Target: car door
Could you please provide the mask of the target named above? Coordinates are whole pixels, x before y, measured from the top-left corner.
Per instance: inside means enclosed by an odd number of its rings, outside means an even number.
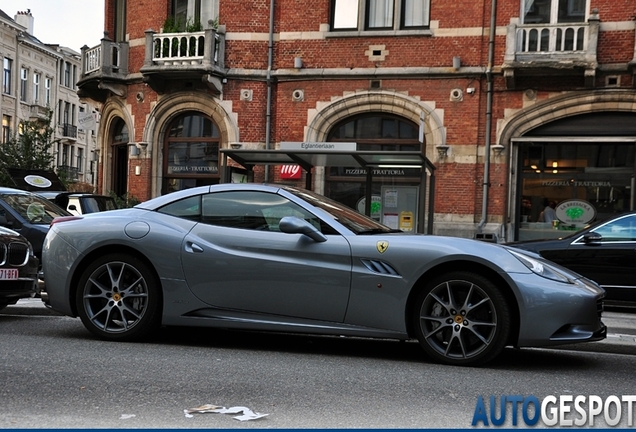
[[[316,217],[286,198],[274,193],[246,191],[208,193],[202,197],[202,222],[196,225],[184,240],[181,258],[188,285],[194,294],[209,305],[220,308],[335,322],[343,322],[348,302],[351,277],[351,253],[349,245],[344,237],[335,233],[327,236],[327,242],[317,242],[302,234],[286,234],[278,230],[278,223],[283,216],[298,216],[318,226],[319,222]]]
[[[636,273],[633,268],[636,261],[636,215],[628,215],[613,220],[596,228],[589,233],[579,237],[571,243],[568,249],[564,265],[598,283],[607,290],[607,299],[636,301]]]

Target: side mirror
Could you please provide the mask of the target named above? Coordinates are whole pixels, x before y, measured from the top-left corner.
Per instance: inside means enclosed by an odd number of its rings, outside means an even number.
[[[585,234],[584,233],[583,239],[584,243],[588,245],[600,245],[602,240],[602,235],[596,232],[589,232]]]
[[[282,232],[290,234],[303,234],[318,242],[325,242],[328,238],[306,220],[292,216],[282,217],[279,223],[279,228]]]

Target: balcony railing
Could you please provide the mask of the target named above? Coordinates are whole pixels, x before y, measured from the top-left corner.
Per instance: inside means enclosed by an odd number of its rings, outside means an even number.
[[[151,31],[146,32],[146,66],[157,65],[200,65],[204,67],[223,67],[224,35],[213,29],[208,29],[204,31],[177,33],[155,33]]]
[[[36,103],[30,106],[30,111],[29,116],[30,120],[45,120],[48,118],[49,112],[49,108],[46,107],[39,104],[40,103]]]
[[[516,85],[516,76],[529,75],[557,75],[578,76],[583,78],[585,86],[589,87],[594,85],[597,62],[597,49],[600,19],[597,14],[592,14],[587,22],[550,24],[541,23],[533,24],[517,24],[518,18],[513,18],[507,28],[506,51],[504,57],[503,69],[507,87],[513,89]]]
[[[70,124],[66,123],[62,125],[62,135],[67,138],[77,138],[77,126]]]
[[[83,65],[82,78],[96,74],[108,77],[117,77],[124,78],[128,73],[128,43],[118,42],[114,42],[105,37],[98,46],[91,48],[82,48],[82,53]]]
[[[58,166],[57,167],[57,173],[62,175],[63,176],[68,180],[72,181],[76,181],[78,180],[78,176],[80,171],[79,168],[66,165],[60,165]]]
[[[144,81],[156,91],[161,93],[165,91],[169,82],[177,80],[182,81],[187,80],[196,85],[204,85],[216,92],[222,92],[222,80],[225,76],[224,61],[225,37],[224,26],[217,30],[212,28],[195,32],[167,33],[157,33],[152,30],[146,30],[146,39],[144,64],[140,71],[144,76]]]
[[[508,26],[505,59],[505,64],[512,65],[516,62],[532,62],[539,67],[543,66],[540,62],[561,61],[570,61],[582,65],[588,64],[594,67],[596,66],[596,54],[598,35],[599,20],[597,16],[593,16],[586,23],[532,24],[517,24],[513,22]]]
[[[516,34],[517,46],[516,53],[537,53],[542,52],[546,53],[583,52],[587,50],[587,34],[589,27],[587,23],[575,25],[559,25],[521,26],[517,28],[517,36]]]

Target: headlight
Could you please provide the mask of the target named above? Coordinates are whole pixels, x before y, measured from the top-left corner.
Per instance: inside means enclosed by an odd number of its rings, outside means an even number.
[[[544,261],[532,257],[509,249],[506,249],[534,273],[540,276],[560,282],[573,284],[574,281],[555,267],[550,265]]]

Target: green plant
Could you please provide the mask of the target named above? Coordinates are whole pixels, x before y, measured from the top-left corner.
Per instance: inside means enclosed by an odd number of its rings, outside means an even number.
[[[185,26],[181,18],[176,18],[172,16],[168,16],[164,22],[162,33],[175,33],[182,32]]]
[[[121,196],[118,196],[115,192],[111,191],[107,194],[114,199],[116,203],[118,208],[130,208],[142,202],[138,198],[128,193]]]
[[[203,29],[202,25],[199,20],[194,21],[190,18],[188,18],[185,28],[187,32],[192,33],[190,32],[195,32],[202,31]]]
[[[47,108],[47,116],[45,120],[25,121],[21,122],[19,127],[20,133],[13,133],[8,141],[0,145],[0,185],[5,186],[15,186],[7,170],[11,168],[17,169],[36,170],[49,170],[53,168],[54,157],[51,151],[54,143],[51,139],[53,136],[53,129],[51,126],[51,122],[53,111]]]

